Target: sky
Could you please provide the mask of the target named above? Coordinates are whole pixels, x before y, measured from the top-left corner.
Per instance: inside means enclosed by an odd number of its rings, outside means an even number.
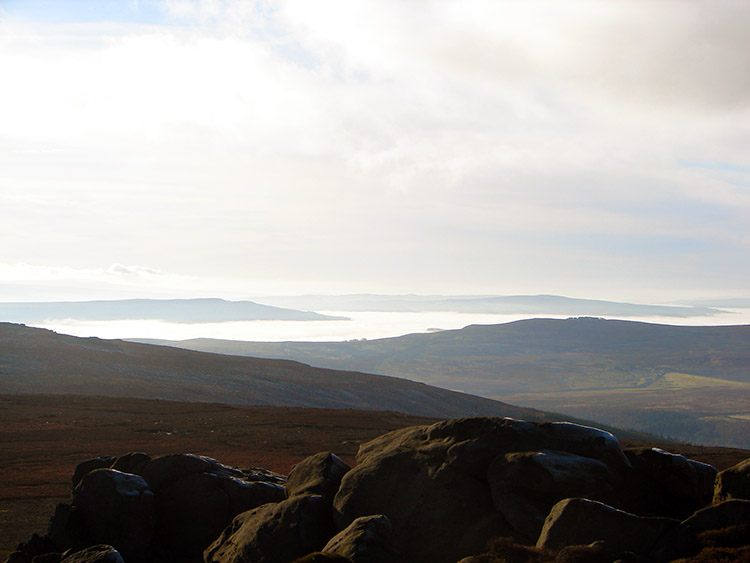
[[[750,296],[750,2],[578,1],[283,0],[279,1],[165,0],[0,0],[0,301],[214,296],[236,299],[260,295],[331,293],[549,294],[655,302],[694,298]]]

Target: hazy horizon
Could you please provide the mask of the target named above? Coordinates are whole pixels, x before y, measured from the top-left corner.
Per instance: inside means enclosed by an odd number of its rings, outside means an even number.
[[[656,303],[750,296],[750,4],[742,2],[529,1],[465,2],[170,0],[101,2],[37,0],[0,0],[0,152],[0,301],[35,301],[210,297],[251,300],[252,296],[351,293],[486,295],[552,294],[583,298]]]

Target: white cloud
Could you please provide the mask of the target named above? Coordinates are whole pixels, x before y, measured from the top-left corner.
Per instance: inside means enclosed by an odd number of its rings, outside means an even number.
[[[198,277],[208,271],[237,279],[306,279],[323,286],[345,275],[371,286],[438,287],[441,276],[473,293],[474,283],[485,289],[512,271],[515,284],[531,283],[543,265],[554,262],[562,277],[589,283],[588,271],[604,254],[580,240],[612,237],[613,284],[628,272],[659,271],[642,238],[652,237],[654,247],[665,248],[665,240],[696,241],[730,257],[724,267],[728,286],[750,274],[746,253],[750,207],[747,173],[687,165],[704,161],[748,166],[750,107],[750,9],[745,3],[609,2],[275,2],[167,1],[169,25],[0,23],[0,70],[8,87],[0,89],[0,203],[0,257],[3,261],[90,267],[119,261]],[[697,252],[696,277],[717,284],[699,271],[710,268],[708,253]],[[651,281],[656,286],[672,284],[676,279],[662,272]]]

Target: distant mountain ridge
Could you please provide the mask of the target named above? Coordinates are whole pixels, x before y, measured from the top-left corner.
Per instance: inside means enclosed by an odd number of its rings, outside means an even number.
[[[0,321],[23,323],[43,322],[49,319],[73,319],[95,321],[130,320],[134,319],[147,320],[159,320],[177,323],[198,323],[263,320],[315,321],[326,320],[348,320],[346,318],[261,304],[250,301],[230,301],[213,298],[201,298],[199,299],[137,299],[102,301],[0,303]]]
[[[592,316],[658,316],[678,318],[715,315],[726,312],[716,308],[687,305],[655,305],[572,298],[554,295],[522,295],[500,296],[496,295],[472,296],[351,294],[341,295],[266,296],[254,298],[258,301],[272,305],[313,310],[341,311],[408,312],[456,312],[463,313]]]

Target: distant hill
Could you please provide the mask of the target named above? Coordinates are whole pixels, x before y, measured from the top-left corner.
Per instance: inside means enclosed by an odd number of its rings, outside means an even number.
[[[432,417],[455,417],[475,415],[495,415],[541,420],[554,417],[538,411],[515,407],[496,401],[441,389],[397,378],[352,372],[315,368],[297,362],[226,356],[113,340],[74,337],[16,324],[0,323],[0,393],[55,393],[212,402],[235,404],[393,411]]]
[[[563,319],[536,319],[498,325],[470,326],[463,329],[367,341],[316,343],[292,342],[272,343],[229,341],[202,339],[161,343],[193,349],[233,354],[292,359],[317,366],[391,375],[442,387],[594,420],[598,422],[637,429],[699,443],[750,447],[750,326],[690,327],[588,318]]]
[[[560,315],[578,316],[639,317],[657,316],[678,318],[716,315],[725,311],[705,306],[681,305],[655,305],[572,298],[552,295],[476,296],[406,295],[353,294],[349,295],[314,295],[258,297],[258,301],[272,305],[313,310],[344,311],[413,312],[451,312],[479,314]]]
[[[313,312],[290,309],[260,304],[250,301],[227,301],[222,299],[206,298],[204,299],[175,299],[169,300],[147,299],[138,299],[103,301],[0,303],[0,321],[20,323],[30,323],[43,322],[49,319],[73,319],[103,321],[141,319],[159,320],[180,323],[196,323],[265,320],[286,320],[299,321],[322,320],[347,320],[347,318],[324,315]]]

